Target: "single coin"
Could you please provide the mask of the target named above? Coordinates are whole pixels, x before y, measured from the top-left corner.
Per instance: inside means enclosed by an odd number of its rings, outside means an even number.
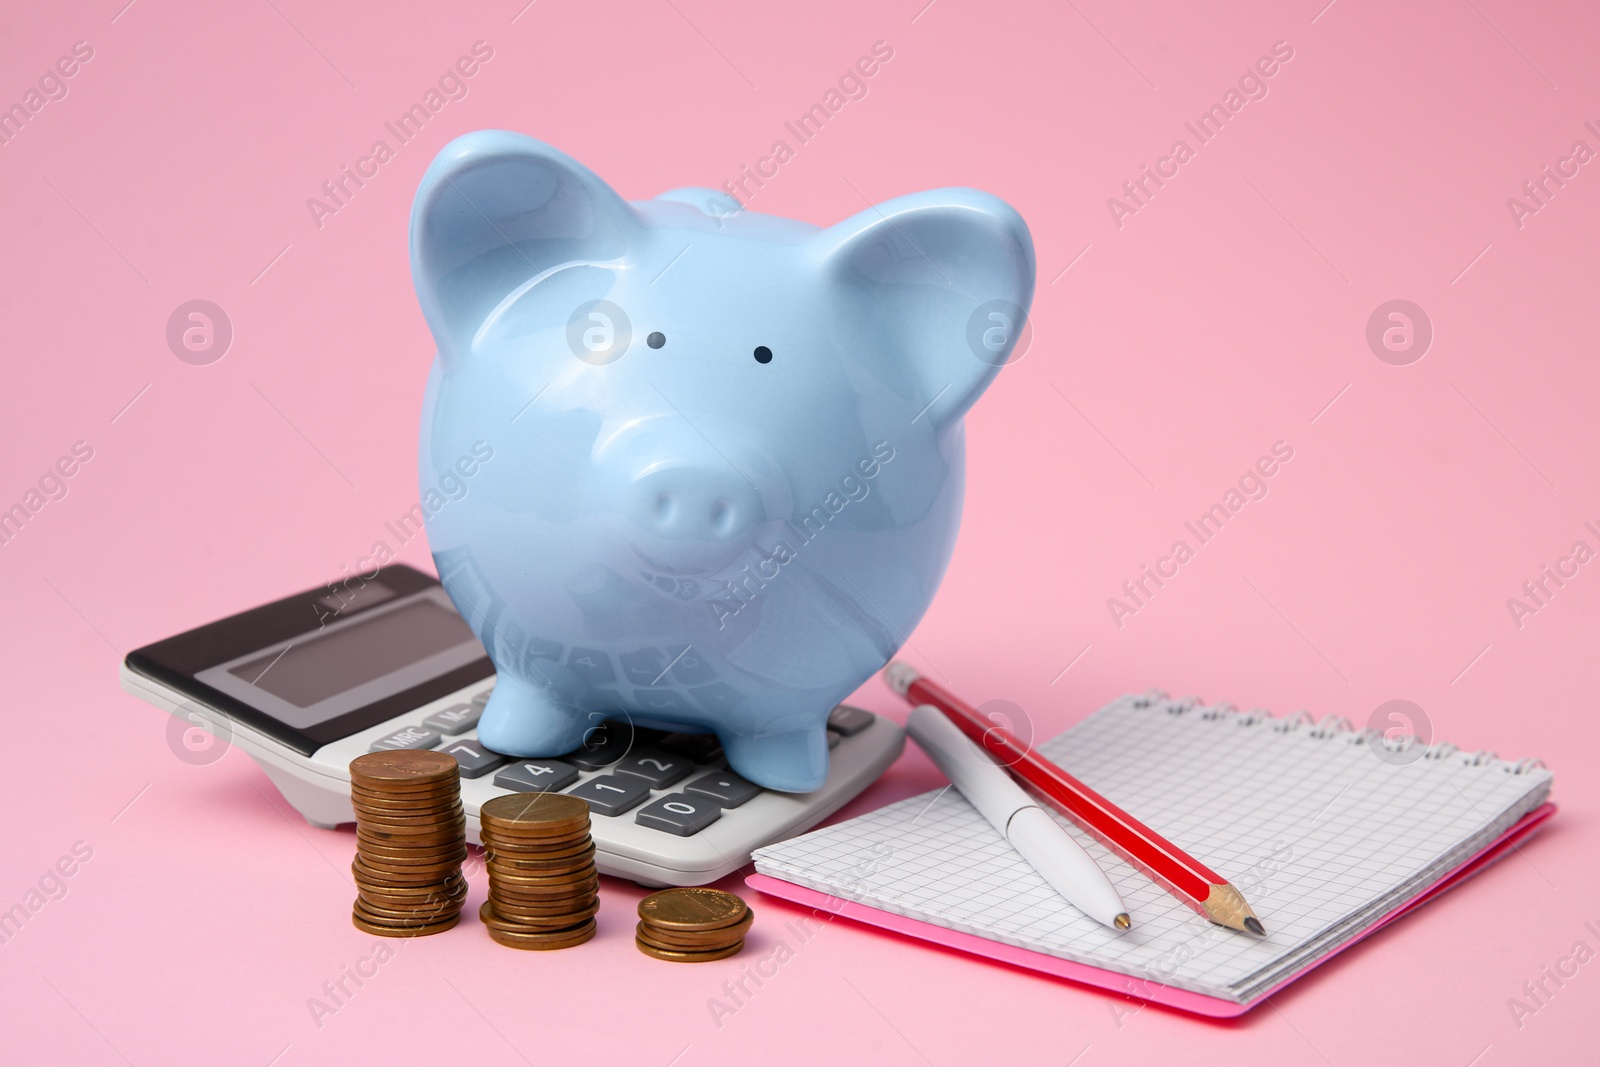
[[[646,943],[636,937],[636,947],[643,953],[654,958],[672,962],[689,963],[707,962],[728,958],[743,950],[744,944],[743,940],[721,949],[708,951],[679,951],[660,948]]]
[[[359,897],[355,904],[356,912],[369,921],[407,922],[423,924],[441,920],[461,911],[460,901],[442,901],[434,905],[396,906],[373,902],[364,897]]]
[[[369,831],[365,828],[358,828],[357,838],[359,846],[374,845],[381,848],[397,848],[411,851],[432,849],[450,845],[465,846],[465,835],[460,827],[442,829],[429,833],[390,835]]]
[[[636,930],[637,935],[665,948],[687,950],[693,950],[720,947],[744,938],[753,924],[753,912],[748,912],[744,919],[729,926],[707,931],[684,931],[659,928],[641,920]]]
[[[420,874],[391,872],[367,866],[352,864],[352,872],[358,885],[381,889],[431,889],[452,885],[449,879],[460,875],[459,865],[424,871]]]
[[[744,939],[738,938],[711,944],[688,946],[666,942],[636,931],[636,943],[664,952],[675,952],[699,954],[717,952],[735,945],[742,944]]]
[[[458,799],[446,805],[431,809],[413,809],[409,808],[370,810],[357,805],[354,809],[358,822],[390,825],[400,827],[434,824],[442,821],[465,820],[465,813]]]
[[[542,901],[530,901],[507,897],[492,891],[485,902],[492,905],[495,911],[508,921],[544,924],[549,920],[585,910],[596,905],[599,899],[597,894],[589,894],[568,898],[554,898]]]
[[[365,882],[364,878],[356,877],[357,890],[363,894],[397,902],[460,898],[466,894],[469,888],[465,879],[458,876],[448,877],[430,885],[406,886],[388,886]]]
[[[556,859],[529,859],[525,856],[515,857],[500,853],[483,853],[483,861],[510,872],[527,873],[558,872],[594,862],[595,852],[594,846],[590,846],[579,853],[574,853],[569,856],[561,856]]]
[[[490,937],[498,943],[510,947],[527,950],[553,950],[571,947],[587,942],[593,938],[596,928],[595,920],[591,919],[572,930],[531,933],[520,933],[487,927]]]
[[[517,914],[508,914],[501,910],[497,903],[491,900],[481,904],[478,913],[480,920],[487,926],[503,928],[515,932],[546,932],[553,929],[570,929],[594,917],[600,904],[597,900],[584,907],[550,915],[524,916]]]
[[[383,915],[444,915],[449,912],[458,912],[468,897],[464,896],[409,897],[396,901],[389,897],[377,896],[366,889],[357,889],[357,901],[364,909]]]
[[[742,920],[748,911],[747,904],[736,895],[705,887],[679,887],[656,892],[643,898],[638,905],[638,917],[655,927],[676,930],[710,930],[731,925]]]
[[[382,813],[389,812],[401,815],[410,814],[424,814],[431,811],[452,807],[461,803],[459,788],[453,788],[434,792],[377,794],[353,787],[351,793],[352,806],[358,811],[366,811]]]
[[[448,753],[429,750],[394,750],[366,754],[356,757],[349,765],[351,780],[362,787],[381,791],[410,787],[414,788],[423,787],[452,778],[459,778],[459,763]]]
[[[380,786],[374,786],[353,780],[350,785],[352,799],[382,804],[391,803],[425,803],[431,800],[440,800],[460,798],[460,780],[446,776],[436,780],[410,783],[391,783]]]
[[[397,926],[369,921],[353,910],[352,919],[354,925],[365,932],[386,937],[403,937],[424,936],[445,931],[455,926],[459,921],[460,917],[458,913],[438,922],[419,926]]]
[[[526,859],[532,861],[557,860],[583,854],[595,848],[589,832],[585,831],[551,847],[526,847],[514,844],[507,844],[501,839],[491,835],[484,838],[484,848],[487,858],[503,858],[509,861],[516,862]]]
[[[545,890],[529,890],[523,887],[512,887],[502,884],[491,884],[491,891],[496,899],[535,906],[548,906],[564,901],[585,901],[598,893],[598,879],[587,882]]]
[[[589,806],[581,798],[555,793],[514,793],[495,797],[483,804],[480,810],[480,820],[488,827],[512,837],[521,834],[564,835],[590,826]]]
[[[535,872],[509,871],[502,866],[491,863],[486,865],[491,881],[498,881],[510,884],[534,887],[556,886],[585,880],[598,872],[593,859],[585,859],[581,863],[566,870],[555,870]]]
[[[425,865],[452,862],[458,864],[464,861],[467,854],[464,844],[450,842],[411,848],[363,842],[358,842],[358,852],[369,861],[386,861],[391,864],[412,865]]]
[[[410,863],[368,853],[359,853],[352,863],[359,863],[361,869],[360,873],[392,881],[407,881],[414,884],[420,881],[442,881],[449,877],[462,874],[463,860],[454,856],[448,856],[442,859],[418,863]]]

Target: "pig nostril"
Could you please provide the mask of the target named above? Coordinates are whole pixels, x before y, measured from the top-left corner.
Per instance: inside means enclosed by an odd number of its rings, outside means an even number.
[[[672,496],[667,493],[659,493],[656,499],[654,509],[655,518],[660,523],[664,524],[670,522],[675,509]]]
[[[719,534],[727,534],[733,523],[733,509],[726,500],[719,500],[714,503],[711,512],[711,518],[712,528]]]

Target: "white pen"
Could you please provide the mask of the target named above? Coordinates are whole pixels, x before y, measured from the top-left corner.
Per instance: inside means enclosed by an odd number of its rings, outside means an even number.
[[[1062,897],[1092,918],[1119,931],[1129,929],[1132,924],[1118,892],[1097,862],[1013,781],[1011,777],[936,707],[926,704],[913,709],[907,721],[907,731],[960,792]]]

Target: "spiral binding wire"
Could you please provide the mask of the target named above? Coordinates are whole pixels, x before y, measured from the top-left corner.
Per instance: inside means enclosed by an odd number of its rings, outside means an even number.
[[[1358,729],[1346,716],[1331,714],[1319,719],[1303,708],[1289,716],[1279,717],[1262,708],[1243,712],[1231,703],[1207,705],[1202,698],[1191,696],[1175,700],[1162,690],[1152,689],[1132,699],[1132,707],[1142,710],[1159,704],[1168,715],[1181,716],[1193,714],[1206,721],[1229,721],[1242,728],[1269,723],[1275,731],[1286,734],[1306,729],[1307,735],[1320,740],[1342,738],[1349,744],[1370,746],[1386,742],[1383,733],[1369,728]],[[1462,755],[1459,746],[1446,742],[1429,744],[1422,757],[1439,763],[1456,757],[1466,766],[1483,767],[1496,766],[1505,773],[1521,776],[1547,766],[1542,759],[1530,757],[1515,761],[1500,759],[1495,752],[1485,749]],[[1406,735],[1405,745],[1417,743],[1415,736]]]

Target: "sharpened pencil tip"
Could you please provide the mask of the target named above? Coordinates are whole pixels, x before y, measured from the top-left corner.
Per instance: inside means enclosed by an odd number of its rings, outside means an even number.
[[[1114,917],[1114,924],[1117,929],[1126,931],[1131,928],[1131,920],[1127,913],[1120,913]]]
[[[1250,932],[1258,936],[1265,936],[1266,932],[1263,925],[1257,917],[1253,916],[1247,916],[1243,921],[1245,928]]]

